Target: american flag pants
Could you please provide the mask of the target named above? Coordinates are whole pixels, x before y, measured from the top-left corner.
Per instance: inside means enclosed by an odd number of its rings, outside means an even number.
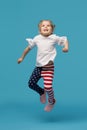
[[[54,98],[54,93],[52,85],[53,81],[54,73],[54,65],[47,65],[43,67],[35,67],[35,69],[33,71],[32,75],[31,75],[29,80],[28,83],[29,88],[33,89],[35,91],[41,95],[45,93],[43,92],[46,91],[48,95],[48,98],[49,102],[53,102]],[[44,84],[44,88],[41,87],[37,84],[41,77],[42,79],[43,77]]]

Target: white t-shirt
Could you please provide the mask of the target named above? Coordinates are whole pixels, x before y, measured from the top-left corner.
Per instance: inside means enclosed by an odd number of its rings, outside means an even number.
[[[55,46],[56,44],[61,45],[63,46],[67,39],[67,37],[65,36],[60,37],[54,34],[51,35],[47,37],[45,37],[40,34],[40,35],[35,36],[33,39],[28,38],[26,39],[29,44],[30,49],[31,49],[35,46],[37,46],[37,50],[38,48],[37,52],[36,65],[38,67],[40,67],[45,65],[50,61],[54,61],[55,57],[57,53],[56,54],[56,50]]]

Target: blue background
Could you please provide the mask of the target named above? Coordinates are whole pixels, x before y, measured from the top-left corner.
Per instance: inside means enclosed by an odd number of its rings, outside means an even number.
[[[0,130],[48,130],[48,129],[53,130],[53,129],[58,130],[87,130],[87,57],[86,59],[87,51],[87,45],[86,41],[87,33],[87,4],[86,0],[72,0],[74,1],[66,0],[43,0],[45,1],[37,0],[38,1],[32,0],[0,0]],[[36,93],[29,89],[27,83],[33,69],[35,65],[36,51],[35,47],[19,66],[17,63],[17,60],[21,55],[23,51],[28,44],[25,40],[28,37],[34,38],[33,37],[38,34],[38,30],[37,23],[43,19],[50,19],[56,24],[55,33],[61,36],[65,34],[68,38],[70,44],[69,47],[69,54],[62,53],[62,48],[58,46],[57,48],[58,54],[55,61],[55,75],[53,87],[54,87],[55,95],[57,102],[52,112],[48,113],[44,112],[45,105],[42,105],[39,101],[39,97]],[[39,83],[43,86],[42,79]]]

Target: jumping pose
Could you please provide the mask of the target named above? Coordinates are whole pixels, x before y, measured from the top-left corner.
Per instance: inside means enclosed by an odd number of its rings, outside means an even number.
[[[38,23],[39,32],[41,34],[39,34],[32,39],[28,38],[29,39],[26,39],[29,44],[24,51],[22,55],[18,60],[18,63],[21,63],[25,57],[28,52],[33,49],[34,46],[38,47],[37,48],[37,53],[36,64],[34,69],[32,73],[28,82],[28,86],[35,91],[40,95],[40,99],[41,103],[46,103],[46,94],[48,98],[47,103],[47,104],[44,109],[44,110],[48,112],[51,111],[54,106],[56,102],[54,95],[54,91],[52,85],[54,74],[54,60],[56,56],[56,50],[55,45],[57,44],[63,46],[62,51],[64,52],[68,52],[68,41],[66,36],[61,36],[61,37],[53,33],[55,26],[52,22],[53,21],[47,20],[43,20]],[[44,87],[43,88],[38,85],[38,80],[39,82],[40,78],[43,78],[44,83]]]

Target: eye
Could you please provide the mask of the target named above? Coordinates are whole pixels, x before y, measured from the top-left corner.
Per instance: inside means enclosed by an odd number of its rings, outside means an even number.
[[[42,25],[43,28],[45,25]]]
[[[50,27],[50,25],[47,25],[47,27]]]

